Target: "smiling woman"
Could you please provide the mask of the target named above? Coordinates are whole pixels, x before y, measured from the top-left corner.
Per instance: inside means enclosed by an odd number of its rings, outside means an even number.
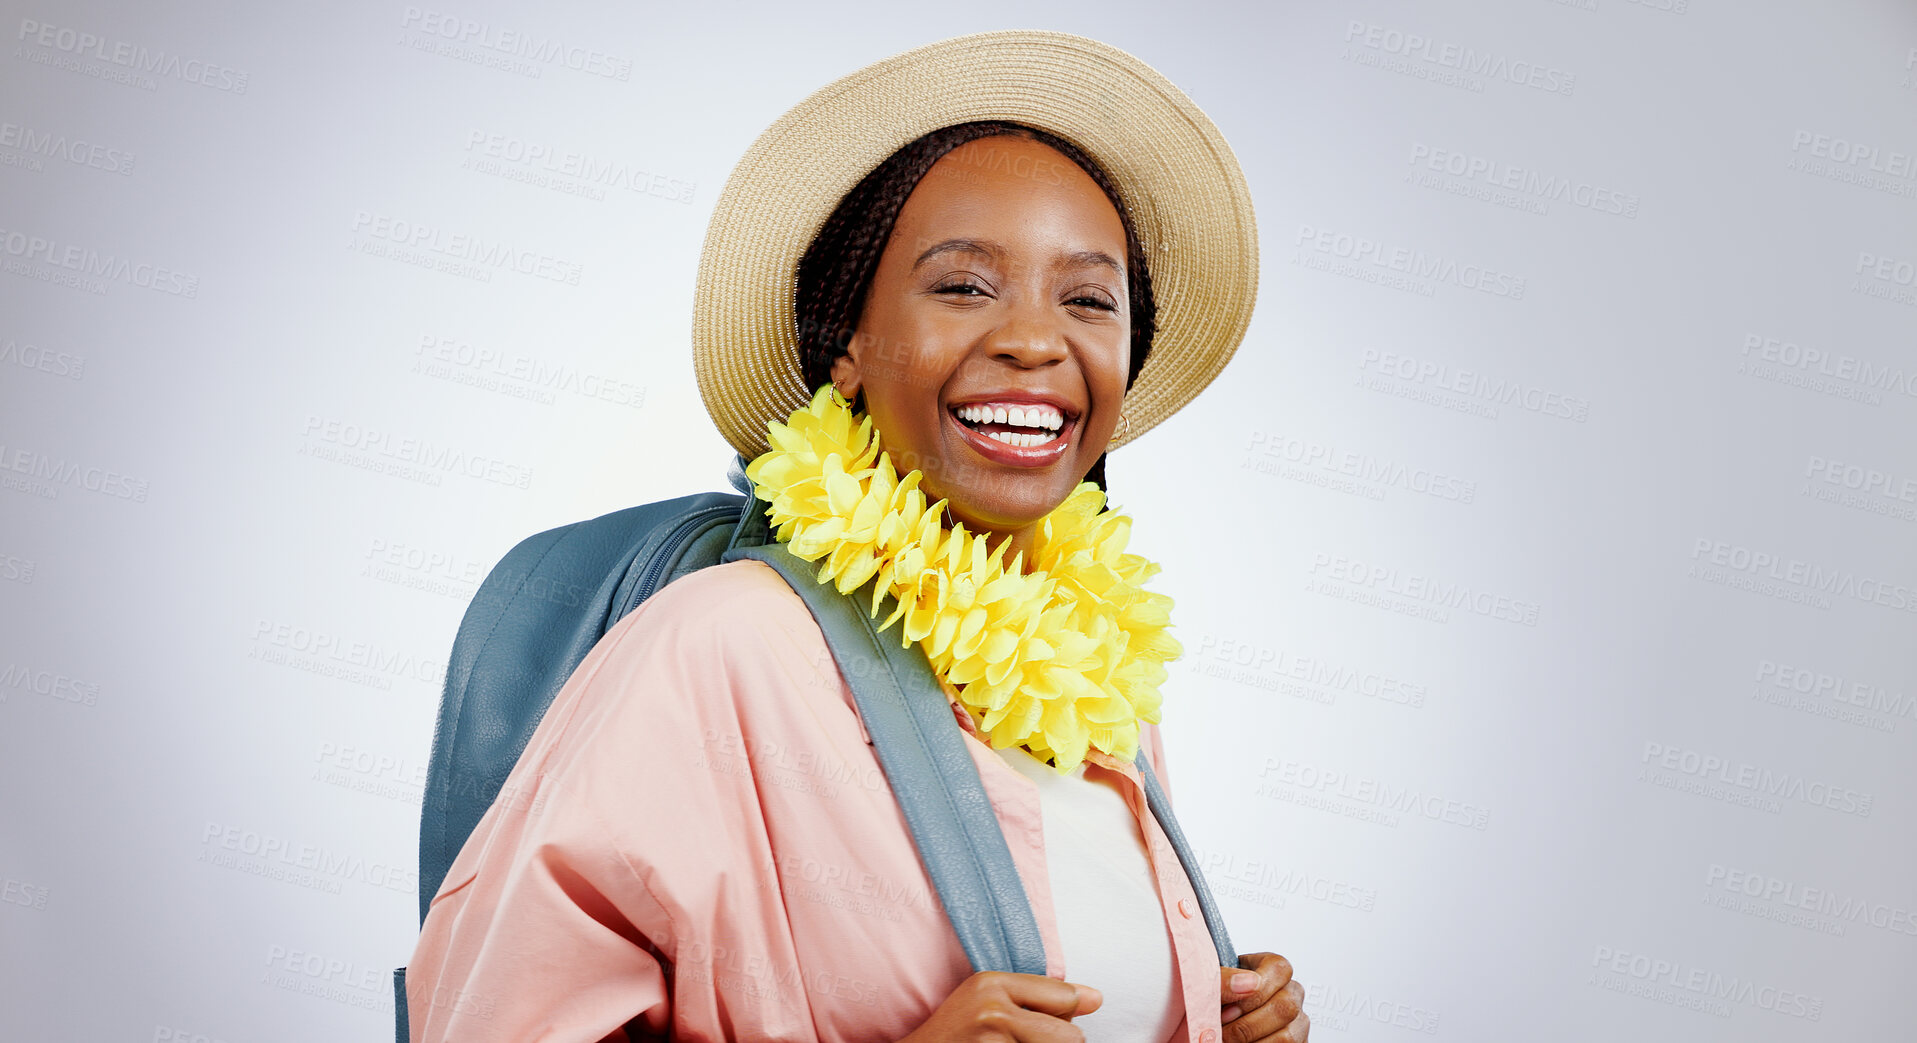
[[[1032,528],[1070,493],[1101,458],[1117,424],[1134,351],[1125,258],[1137,255],[1112,199],[1080,166],[1035,137],[997,136],[968,140],[938,159],[906,200],[879,259],[849,344],[830,364],[831,382],[846,396],[859,396],[897,459],[925,472],[927,492],[946,500],[951,517],[976,529],[1003,534],[1030,557]],[[1044,181],[1018,172],[1021,166],[1053,173]],[[930,137],[932,147],[960,136],[946,130]],[[821,249],[817,244],[799,266],[803,274]],[[989,132],[990,124],[954,129]],[[1138,355],[1150,350],[1147,332]]]
[[[434,896],[406,984],[413,1039],[981,1040],[1226,1043],[1307,1038],[1301,991],[1283,957],[1259,952],[1222,966],[1223,933],[1207,930],[1203,882],[1186,875],[1175,824],[1154,811],[1159,686],[1179,645],[1167,635],[1169,600],[1140,586],[1157,568],[1125,550],[1130,521],[1103,508],[1103,455],[1188,402],[1231,356],[1248,320],[1256,274],[1255,234],[1241,173],[1216,130],[1176,88],[1131,56],[1077,36],[1018,32],[958,38],[885,61],[818,92],[768,131],[741,162],[716,210],[702,263],[694,351],[708,410],[740,454],[781,551],[817,565],[817,579],[879,615],[936,679],[934,719],[949,717],[1000,829],[1043,946],[1029,973],[971,967],[936,888],[873,745],[859,702],[800,593],[761,559],[734,560],[674,581],[609,630],[557,695],[505,786],[515,797],[487,810]]]

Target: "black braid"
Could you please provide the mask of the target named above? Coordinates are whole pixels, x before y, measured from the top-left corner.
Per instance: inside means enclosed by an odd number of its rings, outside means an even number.
[[[897,150],[843,197],[797,265],[795,309],[801,371],[809,389],[830,382],[831,365],[844,354],[861,317],[862,308],[880,258],[907,197],[937,160],[961,144],[991,136],[1016,136],[1046,144],[1077,164],[1104,192],[1121,218],[1126,239],[1131,349],[1126,384],[1128,391],[1146,362],[1155,329],[1155,306],[1147,261],[1127,209],[1111,178],[1098,163],[1074,144],[1044,130],[1002,121],[980,121],[945,127],[922,136]],[[1105,489],[1105,454],[1101,454],[1085,477]]]

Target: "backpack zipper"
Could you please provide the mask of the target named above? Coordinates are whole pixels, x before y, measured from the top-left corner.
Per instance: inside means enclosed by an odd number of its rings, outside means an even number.
[[[739,508],[723,504],[703,509],[681,520],[669,531],[655,553],[651,555],[646,571],[614,621],[624,617],[655,592],[669,562],[677,559],[685,544],[709,527],[712,522],[723,520],[726,514],[737,514]]]

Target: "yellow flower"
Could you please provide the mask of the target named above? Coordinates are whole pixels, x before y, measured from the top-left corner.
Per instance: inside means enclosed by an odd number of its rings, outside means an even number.
[[[1125,761],[1136,756],[1140,721],[1158,722],[1164,666],[1182,651],[1167,632],[1171,599],[1140,586],[1159,571],[1156,565],[1127,551],[1131,520],[1106,509],[1105,495],[1092,483],[1082,483],[1042,522],[1030,572],[1018,558],[1005,563],[1006,540],[992,550],[988,537],[941,524],[946,502],[927,503],[918,470],[899,478],[868,417],[858,416],[828,384],[783,424],[769,424],[769,450],[745,469],[767,507],[775,536],[803,560],[819,562],[818,580],[846,594],[871,583],[870,615],[875,619],[889,597],[895,604],[878,629],[899,625],[902,644],[919,643],[935,673],[947,682],[993,748],[1022,746],[1067,774],[1094,748]]]

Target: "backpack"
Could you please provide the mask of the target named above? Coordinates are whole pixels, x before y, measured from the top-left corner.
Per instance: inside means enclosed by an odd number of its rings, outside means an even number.
[[[755,496],[737,457],[728,475],[739,494],[703,493],[642,505],[539,533],[517,544],[487,575],[462,619],[449,659],[422,807],[418,879],[421,922],[460,849],[501,790],[556,694],[606,630],[671,581],[713,564],[750,557],[774,567],[807,604],[841,670],[939,898],[974,969],[1045,974],[1046,962],[1041,937],[1008,848],[943,691],[920,649],[880,638],[857,593],[847,596],[816,580],[816,568],[771,539],[765,502]],[[1200,870],[1142,750],[1136,760],[1150,806],[1188,874],[1223,966],[1237,966],[1237,957]],[[397,1040],[410,1040],[404,967],[394,971]]]

